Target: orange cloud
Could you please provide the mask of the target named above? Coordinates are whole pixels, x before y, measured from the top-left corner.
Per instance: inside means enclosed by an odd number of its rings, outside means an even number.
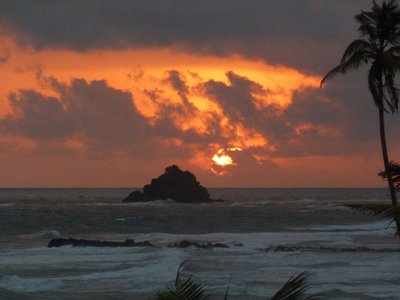
[[[105,80],[110,87],[132,93],[134,105],[150,126],[155,126],[165,118],[176,128],[182,132],[193,133],[203,137],[214,136],[213,140],[208,141],[208,148],[198,149],[199,154],[193,154],[193,162],[197,161],[197,165],[211,165],[213,155],[216,150],[231,146],[240,147],[244,151],[254,148],[263,148],[267,154],[254,154],[254,158],[261,163],[277,148],[261,130],[250,126],[242,118],[234,119],[226,112],[226,108],[203,87],[207,82],[220,83],[228,88],[237,83],[232,81],[235,77],[254,83],[249,93],[251,103],[259,112],[272,105],[276,108],[276,113],[283,111],[291,104],[295,92],[319,87],[320,77],[307,75],[289,67],[269,65],[259,60],[249,60],[237,55],[226,57],[203,56],[174,51],[169,49],[137,50],[109,50],[78,52],[66,50],[46,50],[38,52],[28,47],[24,48],[18,47],[9,37],[4,43],[11,54],[6,63],[0,65],[0,74],[3,84],[0,91],[2,114],[10,113],[9,102],[5,100],[9,94],[22,89],[34,90],[46,96],[60,97],[59,83],[68,83],[75,78],[81,78],[89,82],[95,80]],[[81,137],[71,137],[62,142],[66,148],[80,153],[86,153],[87,146]],[[185,142],[180,138],[171,138],[163,143],[169,147],[181,147]],[[220,137],[220,142],[216,141],[214,137]]]

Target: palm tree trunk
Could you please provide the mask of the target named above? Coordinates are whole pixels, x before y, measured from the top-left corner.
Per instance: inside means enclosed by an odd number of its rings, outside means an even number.
[[[384,115],[383,102],[381,102],[379,108],[379,118],[380,136],[382,152],[384,164],[385,172],[387,176],[387,179],[389,187],[392,205],[397,205],[397,197],[392,177],[389,161],[387,147],[385,129]],[[400,218],[396,216],[395,220],[396,224],[397,233],[400,237]]]

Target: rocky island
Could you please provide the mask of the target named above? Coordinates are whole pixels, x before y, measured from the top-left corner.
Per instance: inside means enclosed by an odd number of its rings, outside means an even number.
[[[152,179],[150,184],[145,185],[143,188],[143,192],[138,190],[131,193],[122,201],[125,202],[143,202],[172,199],[177,202],[188,203],[221,202],[222,200],[211,199],[209,193],[205,187],[204,187],[197,181],[195,176],[190,171],[183,171],[175,165],[165,168],[165,173],[156,178]]]

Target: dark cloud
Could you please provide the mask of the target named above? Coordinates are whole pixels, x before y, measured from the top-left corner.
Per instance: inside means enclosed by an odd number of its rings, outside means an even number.
[[[7,116],[0,121],[0,128],[8,134],[15,134],[34,139],[43,140],[61,139],[71,135],[76,130],[74,122],[65,112],[60,101],[53,97],[46,97],[32,90],[23,90],[18,94],[12,94],[9,98],[10,104],[13,110],[13,114]]]
[[[211,80],[205,83],[204,86],[205,93],[220,104],[227,116],[234,122],[240,122],[249,126],[257,119],[258,114],[254,104],[253,93],[256,92],[260,93],[261,92],[268,93],[264,91],[261,85],[244,77],[238,75],[231,71],[226,73],[229,83],[227,84],[217,81]]]
[[[326,68],[323,61],[333,53],[336,59],[337,51],[353,38],[356,27],[352,17],[362,9],[368,9],[371,4],[365,0],[341,1],[290,1],[286,0],[258,1],[225,0],[221,1],[133,1],[16,1],[0,0],[0,17],[3,30],[17,34],[19,43],[33,45],[36,49],[51,48],[68,48],[80,51],[106,48],[180,47],[193,52],[218,55],[237,53],[250,57],[259,58],[275,63],[280,63],[317,71]]]
[[[41,151],[47,151],[61,146],[53,143],[74,139],[82,140],[88,148],[90,155],[110,155],[114,152],[121,150],[136,158],[144,159],[162,157],[177,158],[181,159],[188,158],[195,152],[194,145],[199,150],[205,147],[210,143],[222,139],[213,129],[209,133],[201,134],[193,129],[183,131],[177,127],[175,118],[179,116],[189,119],[196,116],[197,112],[195,107],[186,100],[180,104],[174,103],[163,103],[154,92],[154,99],[159,105],[159,114],[156,121],[150,125],[147,119],[140,114],[133,103],[132,94],[110,87],[105,80],[88,82],[82,79],[74,79],[69,85],[58,82],[55,78],[37,75],[41,84],[49,86],[57,93],[59,97],[49,97],[32,90],[22,90],[9,96],[9,104],[13,111],[0,119],[0,131],[4,136],[13,135],[34,140],[46,146]],[[171,72],[167,80],[175,81],[175,88],[184,94],[185,81],[179,81],[179,73]],[[217,127],[217,123],[211,121],[209,125]]]
[[[3,44],[1,40],[0,41],[0,63],[4,63],[5,62],[9,59],[10,55],[10,52],[8,48]]]
[[[13,112],[0,120],[0,127],[3,132],[41,141],[62,140],[77,137],[83,137],[90,140],[93,146],[103,150],[123,147],[127,142],[131,143],[146,135],[145,119],[137,111],[133,105],[131,94],[109,87],[105,81],[97,81],[87,82],[81,79],[74,79],[70,86],[58,84],[59,98],[47,97],[32,90],[23,90],[16,94],[12,94],[9,99]]]
[[[276,151],[272,155],[280,157],[295,157],[319,155],[327,156],[334,155],[354,154],[362,151],[365,144],[376,140],[378,136],[377,127],[377,112],[365,88],[365,83],[359,78],[360,74],[354,74],[331,83],[325,89],[307,89],[298,91],[294,93],[291,104],[285,109],[273,104],[268,105],[262,108],[256,107],[255,93],[268,93],[268,91],[263,91],[259,84],[230,71],[227,75],[229,82],[211,81],[204,83],[204,92],[219,104],[233,124],[241,123],[246,127],[261,133],[266,137],[271,145],[275,146]],[[392,123],[388,132],[395,130],[395,121],[391,119]]]

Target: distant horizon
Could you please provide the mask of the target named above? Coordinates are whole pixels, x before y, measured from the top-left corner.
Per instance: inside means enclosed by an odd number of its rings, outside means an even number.
[[[215,187],[204,186],[208,189],[275,189],[279,190],[290,189],[387,189],[387,186],[377,187],[219,187]],[[37,189],[142,189],[143,187],[0,187],[0,189]]]

